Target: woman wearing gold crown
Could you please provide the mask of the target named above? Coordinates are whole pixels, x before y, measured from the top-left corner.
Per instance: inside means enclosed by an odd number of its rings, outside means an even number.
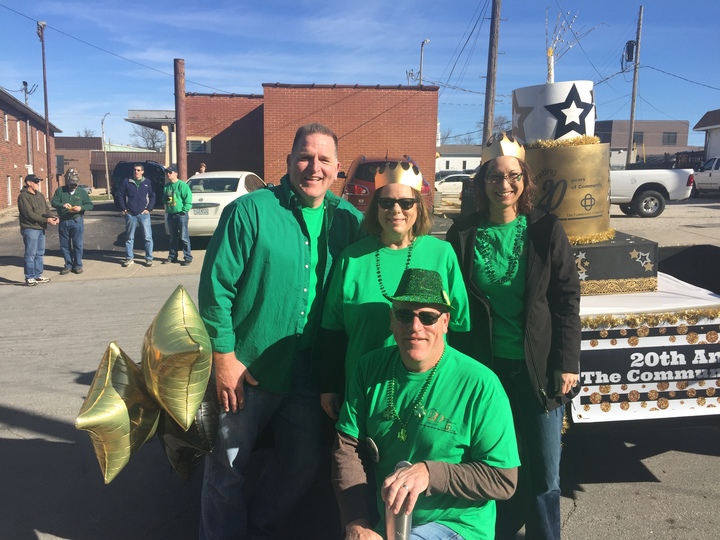
[[[375,176],[375,191],[362,224],[370,235],[345,249],[335,264],[324,306],[321,328],[313,371],[314,378],[321,393],[321,404],[330,418],[337,418],[346,384],[345,373],[350,374],[363,354],[372,350],[393,344],[394,340],[390,329],[390,313],[391,303],[388,298],[399,284],[403,272],[410,267],[434,270],[440,273],[452,305],[450,327],[459,332],[466,332],[470,329],[467,293],[455,254],[447,243],[428,235],[432,222],[431,214],[421,194],[422,176],[418,168],[405,161],[388,161],[378,167]]]
[[[515,538],[515,533],[525,524],[527,537],[534,539],[560,539],[560,495],[559,474],[563,404],[578,381],[581,328],[579,313],[580,285],[572,251],[566,235],[557,217],[532,207],[536,186],[530,170],[524,160],[524,149],[513,139],[502,133],[483,147],[482,166],[474,177],[477,212],[455,222],[446,236],[458,256],[471,302],[472,333],[451,335],[450,344],[485,363],[499,376],[511,402],[522,462],[517,492],[510,501],[498,502],[497,539]]]

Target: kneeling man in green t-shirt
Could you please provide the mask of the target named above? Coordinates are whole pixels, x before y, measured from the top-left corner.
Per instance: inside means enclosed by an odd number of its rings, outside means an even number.
[[[455,534],[454,538],[469,540],[495,538],[495,500],[509,499],[515,490],[519,460],[509,401],[497,377],[480,363],[448,346],[445,341],[450,315],[450,303],[438,272],[413,268],[406,270],[392,300],[391,326],[397,345],[370,352],[362,357],[355,372],[351,374],[346,398],[336,427],[338,431],[333,454],[333,482],[347,539],[381,538],[385,533],[385,522],[394,523],[396,516],[412,514],[412,533],[430,537]],[[373,486],[377,486],[377,504],[381,519],[376,526],[368,502],[372,500]]]

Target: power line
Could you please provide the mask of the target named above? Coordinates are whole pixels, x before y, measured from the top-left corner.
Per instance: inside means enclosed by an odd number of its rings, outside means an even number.
[[[673,74],[655,67],[649,66],[640,66],[641,70],[643,68],[651,69],[662,73],[682,80],[696,85],[705,87],[714,90],[720,91],[720,88],[711,86],[706,84],[691,80],[681,76]]]
[[[95,45],[67,33],[59,29],[49,25],[45,27],[54,31],[68,38],[105,53],[125,61],[155,72],[174,78],[174,74],[146,65]],[[187,79],[186,78],[186,83],[190,83],[219,92],[226,93],[233,93],[228,91],[220,89]],[[14,13],[31,21],[36,22],[36,19],[15,10],[1,3],[0,6]]]

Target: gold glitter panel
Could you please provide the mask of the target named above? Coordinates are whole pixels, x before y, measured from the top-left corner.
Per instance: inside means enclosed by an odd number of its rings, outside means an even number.
[[[618,294],[640,292],[653,292],[657,290],[658,282],[657,277],[651,277],[647,278],[627,279],[600,280],[596,281],[581,281],[581,295],[592,296],[590,295]]]

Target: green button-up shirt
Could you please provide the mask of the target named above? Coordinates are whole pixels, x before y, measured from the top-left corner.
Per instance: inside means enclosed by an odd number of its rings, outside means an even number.
[[[199,285],[199,309],[209,334],[215,352],[234,352],[265,391],[287,392],[291,381],[293,360],[306,324],[316,324],[319,319],[318,313],[307,313],[314,295],[309,290],[312,248],[308,231],[302,216],[300,199],[292,190],[286,174],[277,186],[259,190],[239,198],[225,208],[206,252]],[[334,258],[348,245],[356,241],[361,235],[362,215],[346,201],[329,192],[325,196],[323,225],[318,248],[318,279],[323,287],[313,306],[322,305],[327,278]]]

